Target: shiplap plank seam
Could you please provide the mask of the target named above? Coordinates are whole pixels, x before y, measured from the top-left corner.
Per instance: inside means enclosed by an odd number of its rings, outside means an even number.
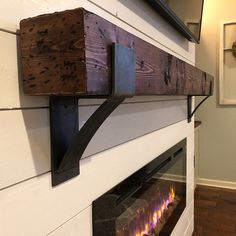
[[[88,206],[81,210],[76,214],[64,222],[52,231],[46,234],[46,236],[48,236],[52,234],[60,228],[67,224],[69,222],[74,219],[78,216],[83,212],[89,209],[92,205],[88,205]]]
[[[10,235],[9,233],[20,232],[20,235],[33,235],[29,233],[35,232],[35,235],[44,235],[54,229],[86,207],[90,205],[93,200],[126,177],[128,173],[133,173],[135,169],[139,169],[155,157],[161,154],[171,146],[184,138],[189,136],[193,128],[193,123],[187,125],[186,120],[163,129],[127,143],[118,147],[97,155],[92,158],[81,160],[81,174],[79,177],[67,182],[62,185],[55,188],[51,188],[50,173],[43,175],[39,178],[34,178],[26,182],[0,192],[0,210],[4,213],[4,217],[0,213],[0,225],[5,228],[0,227],[0,234],[4,234],[4,230]],[[109,168],[104,170],[104,163],[109,164],[113,171],[111,176]],[[117,165],[122,165],[122,162],[127,168],[123,169],[117,168]],[[42,214],[47,209],[47,216],[42,218]],[[22,214],[25,209],[28,209],[28,214]],[[70,201],[63,204],[61,203],[66,201],[70,196]],[[146,148],[142,148],[143,142],[145,142]],[[13,208],[9,208],[9,204],[16,206]],[[97,184],[93,186],[95,178]],[[6,227],[9,224],[15,227]],[[57,214],[57,218],[51,216]],[[158,149],[155,143],[158,142]],[[106,177],[110,176],[109,181]],[[31,224],[28,223],[31,218]],[[156,142],[151,141],[156,139]],[[40,219],[41,224],[38,223]]]
[[[152,37],[148,34],[144,32],[138,28],[133,26],[133,25],[119,17],[118,18],[118,14],[116,14],[116,15],[110,12],[103,7],[96,3],[96,2],[90,0],[86,0],[89,2],[93,4],[99,8],[103,10],[112,16],[124,23],[128,25],[127,26],[131,27],[135,30],[142,34],[153,41],[162,46],[165,48],[166,48],[171,52],[175,54],[176,54],[181,57],[189,63],[191,64],[194,62],[192,61],[188,58],[187,57],[180,54],[175,51],[171,48],[157,40],[153,37]]]
[[[2,32],[12,34],[17,36],[21,35],[19,33],[9,30],[2,28],[0,28],[0,32]]]
[[[49,109],[49,107],[18,107],[14,108],[0,108],[0,112],[3,111],[12,111],[23,110],[21,111],[28,110],[34,110],[45,109]]]
[[[10,188],[16,185],[21,184],[30,180],[34,178],[36,178],[46,174],[51,173],[51,170],[38,174],[36,174],[36,175],[29,178],[24,179],[8,186],[1,188],[0,187],[0,191]],[[100,151],[96,152],[94,152],[94,153],[90,155],[86,155],[86,156],[82,158],[82,160],[88,158],[90,158],[95,155],[99,155],[101,152],[108,151],[110,148],[107,148]],[[146,133],[140,136],[136,137],[137,138],[141,138],[152,133],[153,132],[154,132],[158,131],[159,129],[155,130],[154,130],[151,132]],[[123,145],[127,142],[123,141],[125,142],[118,143],[118,144],[111,147],[112,148],[115,148],[119,146],[119,145]],[[178,120],[174,123],[170,124],[172,125],[176,124],[184,120],[184,118],[179,120]],[[163,126],[161,129],[167,128],[170,125],[165,125],[167,126]],[[130,140],[128,141],[131,141],[135,139],[135,138],[134,138]]]
[[[37,106],[39,107],[23,107],[7,108],[0,108],[0,112],[3,111],[10,111],[23,110],[21,111],[26,110],[31,110],[44,109],[48,109],[51,107],[47,106],[42,106],[44,107]],[[167,99],[165,100],[152,100],[148,101],[126,102],[121,103],[124,104],[137,104],[152,103],[156,103],[170,101],[176,101],[187,100],[185,99]],[[80,107],[89,107],[98,106],[102,104],[100,103],[95,103],[97,102],[89,104],[85,104],[77,105]]]
[[[2,190],[3,191],[13,187],[17,185],[22,184],[25,182],[32,180],[32,179],[40,177],[46,174],[51,173],[51,169],[50,171],[46,171],[42,173],[31,177],[26,179],[23,179],[23,180],[10,185],[2,188],[0,188],[0,194]]]
[[[48,108],[45,109],[33,109],[4,111],[0,112],[0,120],[2,124],[0,139],[2,143],[0,147],[1,162],[0,169],[0,186],[2,188],[32,177],[37,176],[50,170],[50,133],[49,110]],[[87,158],[91,156],[145,135],[180,121],[186,119],[186,100],[176,100],[174,101],[169,101],[149,103],[123,104],[112,114],[98,131],[95,136],[91,141],[82,158]],[[81,127],[96,109],[98,105],[92,106],[79,106],[79,126]],[[15,169],[14,174],[9,175],[12,169]],[[114,131],[118,126],[120,126],[119,131]],[[14,149],[9,147],[14,144]],[[126,122],[132,120],[132,122]],[[126,134],[127,129],[129,130]]]
[[[159,41],[153,37],[149,37],[151,36],[147,33],[145,33],[140,29],[136,27],[131,24],[126,20],[122,19],[123,18],[118,17],[118,13],[117,15],[104,8],[104,7],[98,4],[95,1],[87,0],[80,3],[82,5],[78,5],[75,7],[88,7],[88,11],[91,7],[93,9],[95,6],[98,10],[96,11],[101,11],[101,10],[105,13],[109,15],[113,18],[121,22],[127,26],[132,28],[134,30],[141,34],[147,38],[160,46],[164,49],[164,48],[178,57],[181,58],[191,64],[194,64],[194,62],[193,58],[188,58],[188,52],[185,56],[185,52],[183,55],[178,51],[174,51],[173,48],[174,47],[170,47],[162,42]],[[19,26],[14,25],[1,27],[5,31],[11,32],[15,34],[19,34],[9,29],[14,28],[15,28],[17,32]],[[57,9],[53,10],[51,11],[60,11]],[[39,14],[43,14],[41,11]]]

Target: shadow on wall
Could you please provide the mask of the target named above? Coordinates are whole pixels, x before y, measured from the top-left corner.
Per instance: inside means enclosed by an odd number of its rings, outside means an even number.
[[[49,106],[44,106],[33,107],[29,105],[34,104],[48,104],[48,98],[40,96],[38,97],[34,96],[28,97],[24,94],[23,89],[22,78],[22,74],[20,62],[19,37],[16,37],[17,43],[17,58],[18,74],[19,96],[21,112],[24,121],[25,127],[25,131],[27,135],[29,144],[29,148],[31,152],[29,155],[31,156],[36,176],[50,171],[50,148],[49,113]]]
[[[159,31],[169,39],[174,42],[187,52],[189,49],[189,45],[188,40],[183,37],[180,33],[176,31],[177,32],[173,34],[174,28],[167,22],[156,12],[149,6],[145,0],[138,0],[140,1],[134,0],[117,0],[121,3],[136,14],[140,16],[149,24],[155,28]],[[152,38],[156,41],[159,41],[155,38]],[[145,33],[145,30],[142,32]],[[150,37],[149,35],[146,36]]]
[[[186,119],[186,101],[184,98],[183,100],[169,101],[161,101],[142,103],[137,103],[123,104],[117,108],[103,124],[92,139],[88,147],[83,155],[83,158],[100,152],[132,140],[143,136],[168,126]],[[95,106],[85,107],[80,107],[79,113],[80,127],[81,127],[97,107]]]

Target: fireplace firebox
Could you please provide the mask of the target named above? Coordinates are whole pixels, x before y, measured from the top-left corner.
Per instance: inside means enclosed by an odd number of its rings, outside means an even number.
[[[157,236],[170,235],[182,213],[186,205],[186,138],[130,176],[106,193],[94,201],[92,205],[93,213],[93,236]]]

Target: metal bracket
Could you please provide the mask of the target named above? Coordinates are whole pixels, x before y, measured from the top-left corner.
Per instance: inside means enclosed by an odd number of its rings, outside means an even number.
[[[192,97],[194,96],[189,95],[191,96],[188,96],[187,100],[188,106],[187,104],[188,119],[188,123],[192,122],[191,121],[191,117],[192,118],[194,114],[197,110],[210,96],[210,95],[205,97],[195,108],[192,112]]]
[[[52,180],[52,186],[55,186],[68,180],[80,174],[79,162],[87,146],[94,135],[99,128],[107,118],[125,99],[125,98],[133,96],[135,92],[135,54],[134,50],[117,44],[112,44],[112,51],[113,64],[112,69],[112,92],[110,97],[96,110],[79,131],[78,122],[78,101],[79,97],[68,97],[54,96],[50,97],[50,112],[51,134],[51,158]]]

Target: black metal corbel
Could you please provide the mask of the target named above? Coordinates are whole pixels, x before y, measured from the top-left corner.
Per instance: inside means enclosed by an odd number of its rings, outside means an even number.
[[[187,103],[188,103],[187,107],[188,117],[188,123],[192,122],[191,121],[191,117],[192,118],[194,114],[201,105],[212,95],[207,96],[197,105],[193,111],[192,110],[192,97],[194,96],[190,95],[189,95],[187,99]]]
[[[94,135],[99,128],[107,118],[125,99],[125,98],[133,96],[135,91],[135,54],[134,50],[118,44],[112,44],[112,93],[108,98],[92,115],[86,122],[83,127],[79,130],[78,123],[78,101],[79,97],[70,97],[54,96],[50,97],[50,112],[51,134],[51,158],[52,180],[52,185],[55,186],[80,174],[79,162],[87,146]]]

